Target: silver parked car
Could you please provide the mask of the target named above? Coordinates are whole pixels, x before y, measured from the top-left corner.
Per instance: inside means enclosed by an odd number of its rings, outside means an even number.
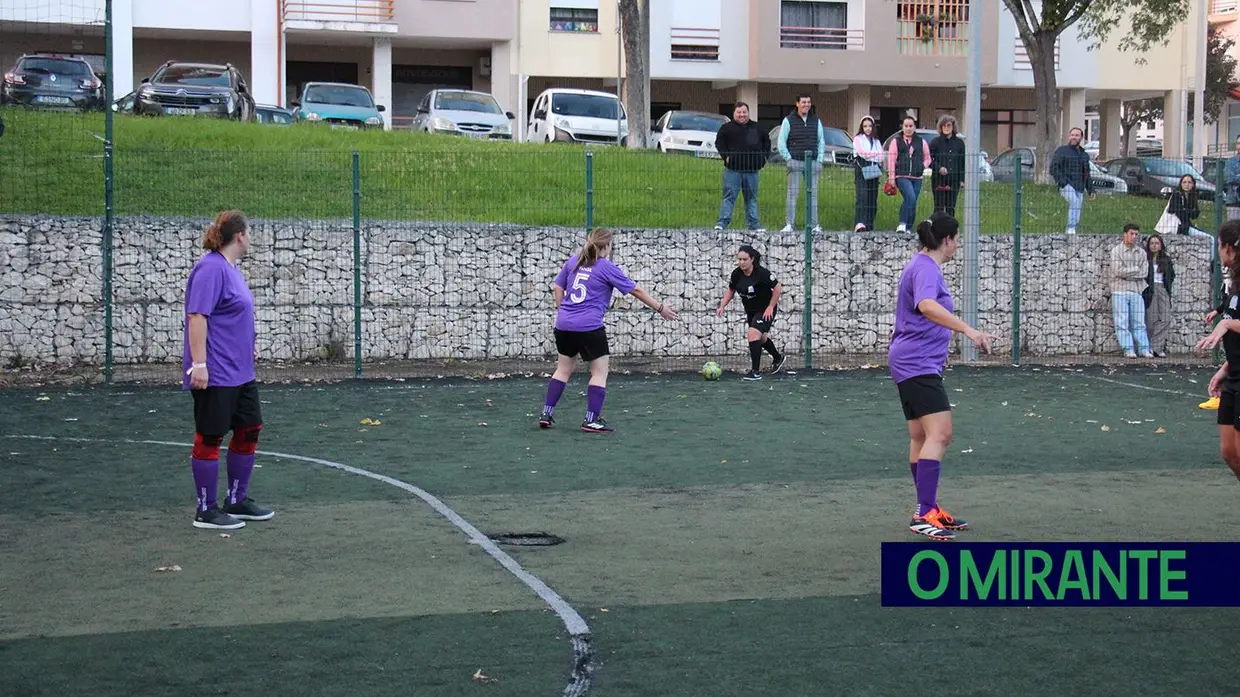
[[[461,89],[437,89],[429,92],[420,104],[412,124],[412,129],[432,133],[456,135],[480,139],[513,139],[512,122],[516,115],[504,111],[492,95],[488,93]]]

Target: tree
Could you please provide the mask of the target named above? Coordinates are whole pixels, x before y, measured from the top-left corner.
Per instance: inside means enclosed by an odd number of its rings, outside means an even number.
[[[1003,4],[1012,15],[1028,56],[1034,79],[1037,120],[1036,132],[1040,182],[1048,181],[1051,156],[1060,138],[1060,105],[1055,68],[1055,45],[1061,34],[1070,27],[1079,24],[1078,32],[1082,39],[1092,42],[1090,50],[1098,48],[1122,22],[1128,21],[1129,27],[1117,44],[1120,50],[1141,53],[1156,45],[1165,45],[1170,32],[1187,17],[1190,0],[1042,0],[1039,14],[1034,5],[1034,0],[1003,0]],[[1142,63],[1144,59],[1138,56],[1134,62]]]
[[[619,0],[620,28],[624,51],[625,76],[623,94],[623,101],[627,116],[628,129],[627,146],[632,149],[648,148],[650,105],[650,79],[649,64],[650,40],[650,0]]]
[[[1206,75],[1204,95],[1206,123],[1215,123],[1221,114],[1223,108],[1230,96],[1230,91],[1236,84],[1235,75],[1237,60],[1230,53],[1236,42],[1212,27],[1208,30]],[[1130,132],[1138,123],[1156,121],[1165,118],[1165,105],[1162,97],[1124,102],[1121,118],[1121,155],[1130,154]],[[1195,100],[1188,99],[1188,119],[1195,119]]]

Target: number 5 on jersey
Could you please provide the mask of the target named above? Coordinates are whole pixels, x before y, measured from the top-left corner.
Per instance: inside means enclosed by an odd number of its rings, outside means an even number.
[[[585,283],[590,277],[590,272],[578,272],[575,276],[572,283],[572,291],[569,296],[570,300],[575,304],[579,304],[586,299],[587,290]]]

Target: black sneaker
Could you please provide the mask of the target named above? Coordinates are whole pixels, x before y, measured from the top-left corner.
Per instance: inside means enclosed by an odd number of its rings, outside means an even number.
[[[599,417],[591,421],[583,421],[581,428],[584,432],[595,433],[609,433],[614,432],[614,428],[609,426],[603,418]]]
[[[909,531],[940,541],[947,541],[955,539],[957,537],[956,533],[944,529],[935,523],[925,518],[914,518],[909,525]]]
[[[205,511],[199,511],[196,515],[193,522],[193,527],[204,529],[233,530],[243,528],[246,524],[237,518],[222,511],[219,507],[214,507]]]
[[[786,362],[786,356],[782,355],[775,359],[771,370],[769,374],[775,374],[779,372],[782,368]]]
[[[743,380],[752,381],[757,381],[762,379],[761,373],[751,370],[741,377]]]
[[[539,427],[543,429],[553,428],[554,424],[553,414],[545,413],[540,416],[538,423]]]
[[[235,504],[224,505],[223,512],[241,520],[248,520],[261,521],[268,520],[274,517],[274,511],[269,509],[262,508],[251,499],[247,497],[243,500]]]

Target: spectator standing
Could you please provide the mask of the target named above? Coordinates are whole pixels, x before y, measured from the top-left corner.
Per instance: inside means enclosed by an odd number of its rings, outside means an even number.
[[[1171,301],[1170,297],[1175,274],[1173,261],[1167,252],[1162,237],[1156,233],[1150,235],[1145,244],[1148,260],[1147,286],[1143,292],[1149,338],[1152,352],[1155,356],[1166,357],[1168,350],[1168,340],[1171,317]]]
[[[1123,240],[1112,249],[1110,254],[1111,268],[1111,284],[1114,326],[1118,342],[1127,358],[1136,358],[1138,353],[1143,357],[1153,357],[1145,324],[1145,308],[1143,295],[1149,270],[1149,261],[1146,251],[1136,244],[1140,235],[1139,225],[1129,223],[1124,226]]]
[[[889,181],[894,181],[901,194],[903,200],[900,210],[900,220],[896,232],[906,232],[916,229],[915,222],[917,202],[922,186],[924,171],[931,163],[929,146],[916,132],[916,120],[911,116],[904,116],[901,133],[892,138],[888,151],[888,173]]]
[[[965,178],[965,143],[958,135],[958,123],[953,115],[942,115],[937,123],[938,135],[928,144],[931,157],[932,183],[934,202],[934,212],[946,212],[948,216],[956,217],[955,207],[960,188]]]
[[[867,115],[861,119],[857,132],[853,140],[854,154],[855,202],[855,230],[859,232],[873,229],[877,210],[879,183],[884,155],[881,141],[875,136],[875,120]]]
[[[787,166],[786,224],[780,232],[792,232],[796,217],[797,202],[803,176],[808,178],[810,210],[808,224],[812,225],[814,232],[822,232],[817,220],[818,210],[818,179],[822,169],[825,156],[825,139],[821,122],[815,113],[811,113],[812,99],[808,93],[802,93],[797,96],[797,109],[783,120],[778,138],[778,149]],[[815,157],[811,162],[811,171],[805,171],[805,152],[815,153]]]
[[[738,102],[735,106],[732,120],[722,125],[716,136],[716,148],[724,162],[722,203],[715,229],[722,230],[729,227],[738,194],[743,194],[747,226],[750,231],[764,231],[759,222],[758,201],[759,173],[766,163],[771,147],[769,135],[749,118],[749,106],[743,102]]]
[[[1092,201],[1095,196],[1092,180],[1089,156],[1081,146],[1084,131],[1075,127],[1070,130],[1068,144],[1060,146],[1053,154],[1050,169],[1050,173],[1060,191],[1061,195],[1068,204],[1068,212],[1066,234],[1075,234],[1086,192]]]

